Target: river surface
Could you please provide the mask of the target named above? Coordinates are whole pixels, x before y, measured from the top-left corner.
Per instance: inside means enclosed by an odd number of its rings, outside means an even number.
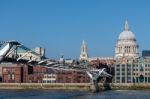
[[[96,93],[87,92],[77,91],[63,91],[41,90],[0,90],[0,99],[150,99],[150,91],[134,91],[130,90],[122,91],[107,91]]]

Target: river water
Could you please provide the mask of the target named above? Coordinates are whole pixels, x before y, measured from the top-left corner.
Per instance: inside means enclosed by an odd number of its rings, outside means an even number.
[[[96,93],[87,92],[77,91],[63,91],[41,90],[0,90],[0,99],[150,99],[150,91],[134,91],[130,90],[122,91],[107,91]]]

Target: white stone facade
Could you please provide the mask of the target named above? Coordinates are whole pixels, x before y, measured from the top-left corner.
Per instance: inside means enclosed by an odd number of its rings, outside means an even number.
[[[132,33],[129,29],[128,21],[125,22],[124,31],[120,33],[118,40],[115,47],[115,59],[122,58],[122,57],[137,58],[139,57],[139,53],[138,50],[139,46],[137,42],[136,41],[135,34],[134,36],[133,31]]]

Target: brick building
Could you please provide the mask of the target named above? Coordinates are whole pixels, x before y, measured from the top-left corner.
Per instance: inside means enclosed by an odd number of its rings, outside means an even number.
[[[2,81],[5,83],[22,83],[23,81],[23,72],[22,74],[23,70],[22,66],[19,66],[16,64],[12,66],[8,66],[2,67]]]
[[[27,80],[28,78],[27,82],[30,83],[42,83],[43,82],[44,74],[47,74],[48,70],[48,68],[44,66],[33,66],[33,73],[29,75],[28,74]]]
[[[1,70],[2,76],[2,82],[5,83],[56,83],[54,82],[59,83],[89,83],[90,81],[90,79],[86,73],[87,72],[77,71],[60,71],[62,70],[55,71],[48,68],[46,67],[48,66],[32,66],[25,64],[1,64],[0,67],[2,67],[2,72]]]
[[[89,83],[90,81],[90,79],[86,73],[87,72],[75,71],[59,71],[57,74],[57,81],[56,79],[57,83]]]
[[[47,73],[47,69],[49,68],[42,66],[32,66],[25,64],[2,64],[0,65],[2,68],[1,72],[2,82],[5,83],[42,83],[42,82],[44,75],[45,74]]]

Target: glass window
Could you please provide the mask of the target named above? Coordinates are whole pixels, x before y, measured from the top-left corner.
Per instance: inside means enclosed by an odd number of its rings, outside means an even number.
[[[125,75],[125,73],[122,73],[122,75]]]
[[[125,64],[122,64],[122,68],[125,67]]]
[[[122,71],[125,71],[124,67],[123,69],[122,67]]]
[[[131,67],[131,64],[128,64],[128,67]]]
[[[117,77],[118,81],[120,78],[121,77]]]
[[[125,83],[125,77],[122,77],[122,83]]]
[[[148,82],[150,82],[150,77],[148,77]]]
[[[128,75],[131,75],[131,73],[128,73]]]
[[[117,67],[120,67],[119,63],[118,65],[117,63]]]
[[[147,67],[147,64],[145,64],[145,67]]]
[[[147,73],[144,74],[147,75]]]
[[[120,73],[117,73],[117,75],[120,75]]]
[[[147,82],[147,77],[145,77],[145,82]]]
[[[131,71],[131,68],[128,68],[128,71]]]

